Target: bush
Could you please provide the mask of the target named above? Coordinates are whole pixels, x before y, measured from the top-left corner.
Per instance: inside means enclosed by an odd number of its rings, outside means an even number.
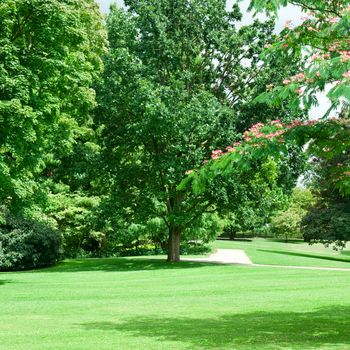
[[[48,205],[46,209],[46,214],[53,222],[53,226],[62,233],[62,243],[65,257],[73,258],[92,255],[97,256],[102,253],[105,237],[103,232],[96,231],[94,226],[96,219],[94,211],[99,203],[99,197],[90,197],[86,196],[82,193],[66,193],[49,194],[48,198]]]
[[[346,242],[350,240],[350,202],[345,203],[335,203],[318,205],[309,210],[308,214],[303,219],[301,225],[303,235],[305,240],[311,243],[315,243],[319,242],[326,245],[335,244],[335,248],[342,248],[345,246]]]
[[[286,242],[292,238],[302,238],[302,235],[300,231],[300,223],[305,212],[299,209],[295,208],[289,208],[288,210],[280,213],[271,219],[271,230],[276,238],[283,238]]]
[[[104,252],[103,257],[112,256],[124,257],[127,256],[140,256],[163,255],[167,255],[167,249],[156,245],[151,241],[135,241],[134,243],[127,246],[121,244],[117,246],[112,250]],[[206,254],[211,252],[211,247],[201,242],[182,242],[180,248],[180,255],[201,255]],[[89,257],[97,257],[94,254],[90,254]]]
[[[284,238],[285,242],[292,238],[302,238],[303,236],[301,232],[300,225],[302,220],[306,213],[308,208],[316,201],[310,190],[306,189],[295,188],[293,192],[291,199],[290,207],[286,210],[278,213],[273,218],[272,216],[270,227],[271,231],[276,238]]]
[[[0,271],[18,270],[36,268],[49,266],[54,264],[59,260],[60,254],[61,236],[58,231],[54,230],[46,225],[32,220],[28,220],[14,216],[4,209],[0,209],[1,222],[0,223]]]

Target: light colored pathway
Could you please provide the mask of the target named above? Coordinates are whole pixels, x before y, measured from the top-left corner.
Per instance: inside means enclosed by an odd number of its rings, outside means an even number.
[[[227,264],[243,264],[252,265],[252,262],[243,250],[233,249],[218,249],[215,253],[211,254],[208,258],[183,258],[182,260],[186,261],[207,262],[213,262]]]
[[[218,249],[217,251],[206,258],[182,258],[183,261],[208,262],[218,263],[225,264],[242,264],[257,267],[279,268],[294,269],[322,270],[335,271],[349,271],[350,273],[350,268],[336,268],[318,267],[296,266],[275,265],[259,264],[253,264],[250,259],[243,250],[233,249]]]

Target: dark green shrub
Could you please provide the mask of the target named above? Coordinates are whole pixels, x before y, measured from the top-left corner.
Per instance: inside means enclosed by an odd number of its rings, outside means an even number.
[[[313,243],[321,242],[326,245],[335,244],[335,247],[339,247],[341,248],[345,246],[346,242],[350,240],[350,202],[348,201],[344,203],[335,203],[320,205],[313,207],[303,219],[301,223],[301,227],[305,241]]]
[[[60,254],[61,236],[59,232],[42,223],[13,216],[5,210],[0,209],[1,222],[0,223],[0,271],[16,270],[36,268],[49,266],[54,264],[59,260]]]

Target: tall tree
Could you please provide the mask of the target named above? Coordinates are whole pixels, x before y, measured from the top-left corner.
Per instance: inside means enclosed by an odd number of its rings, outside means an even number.
[[[237,177],[227,190],[220,179],[203,193],[197,195],[186,189],[178,190],[177,186],[188,170],[199,167],[215,148],[223,145],[228,138],[232,143],[240,138],[240,132],[249,121],[241,122],[244,117],[243,106],[247,107],[247,101],[263,91],[271,67],[261,68],[257,58],[263,47],[271,38],[273,27],[270,22],[263,24],[257,22],[252,26],[236,29],[235,25],[242,18],[237,4],[228,12],[225,0],[190,1],[186,0],[126,0],[126,11],[113,7],[107,22],[111,52],[106,57],[104,81],[99,92],[99,109],[95,120],[101,125],[106,173],[106,183],[111,189],[111,200],[119,225],[133,227],[133,232],[148,223],[152,228],[157,221],[158,230],[168,241],[168,261],[179,261],[180,239],[186,230],[194,230],[202,224],[202,220],[215,213],[222,204],[240,199],[234,188],[239,182]],[[271,114],[266,116],[260,107],[260,115],[264,119],[271,119]],[[276,109],[269,109],[274,113],[279,113]],[[254,108],[258,112],[259,106],[255,104]],[[257,164],[257,170],[264,164]],[[290,65],[290,71],[296,68]]]
[[[56,161],[62,156],[71,152],[76,138],[88,128],[91,121],[89,114],[96,104],[94,91],[91,86],[102,70],[101,54],[105,51],[106,37],[98,7],[93,0],[30,0],[3,0],[0,4],[0,200],[8,199],[13,206],[18,205],[39,190],[40,184],[37,177],[45,168],[45,163]],[[51,176],[49,169],[45,175]]]

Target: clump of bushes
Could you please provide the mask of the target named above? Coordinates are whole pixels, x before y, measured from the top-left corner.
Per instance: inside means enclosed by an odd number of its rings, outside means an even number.
[[[340,203],[319,203],[310,209],[306,216],[302,219],[301,226],[305,241],[312,243],[322,243],[328,246],[334,243],[334,249],[343,248],[345,247],[346,242],[350,240],[350,201]]]
[[[289,208],[286,210],[278,213],[271,219],[270,228],[273,235],[277,238],[283,238],[286,242],[290,239],[303,238],[303,234],[301,230],[301,223],[303,218],[306,214],[308,209],[315,203],[315,198],[309,189],[296,188],[293,192]]]
[[[81,255],[78,257],[110,257],[143,256],[164,255],[168,254],[167,253],[166,247],[162,247],[149,240],[147,241],[135,241],[126,245],[120,244],[117,245],[111,249],[104,251],[97,255],[95,252],[85,252],[85,255]],[[180,247],[180,255],[201,255],[206,254],[211,252],[211,247],[203,242],[183,242]]]
[[[94,211],[99,204],[99,197],[90,197],[86,196],[82,193],[69,193],[56,191],[59,193],[49,193],[47,205],[45,212],[52,222],[52,226],[62,233],[62,243],[65,257],[74,258],[78,257],[99,256],[104,249],[105,239],[105,234],[95,229],[95,224],[97,219]]]
[[[50,266],[54,264],[59,260],[61,253],[60,249],[61,245],[61,234],[47,225],[39,222],[12,215],[8,210],[0,207],[0,271],[6,271],[28,269]]]
[[[292,207],[285,211],[280,213],[272,218],[270,226],[272,234],[277,238],[283,238],[287,243],[289,239],[302,238],[302,234],[300,228],[300,224],[302,219],[305,212],[299,208],[294,208]]]

